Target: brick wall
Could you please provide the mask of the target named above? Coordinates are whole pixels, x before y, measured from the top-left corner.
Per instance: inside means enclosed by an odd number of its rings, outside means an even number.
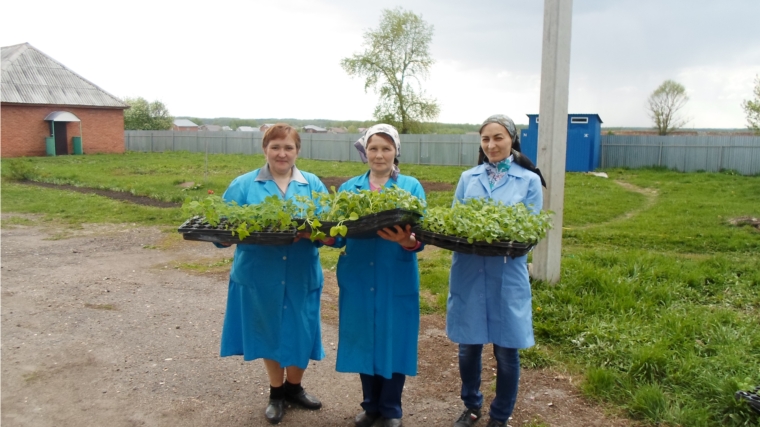
[[[72,113],[81,120],[82,130],[82,145],[84,154],[101,153],[121,153],[125,152],[123,109],[103,109],[83,107],[55,106],[35,106],[1,103],[0,108],[0,153],[1,157],[46,156],[45,137],[50,136],[50,123],[43,120],[52,111],[66,111]],[[68,152],[73,153],[71,138],[75,136],[80,136],[79,122],[69,122],[67,126],[67,134],[69,147]]]

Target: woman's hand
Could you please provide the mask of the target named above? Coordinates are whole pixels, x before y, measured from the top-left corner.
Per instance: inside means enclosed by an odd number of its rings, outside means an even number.
[[[311,232],[302,231],[297,233],[294,243],[299,241],[301,239],[311,239]],[[332,246],[335,242],[335,238],[326,236],[321,239],[320,239],[323,244],[328,246]]]
[[[417,242],[411,231],[411,225],[407,224],[404,229],[400,225],[396,225],[392,228],[385,228],[376,232],[380,237],[386,240],[397,242],[402,246],[406,248],[412,248],[416,246]]]
[[[303,238],[308,239],[312,238],[311,237],[311,233],[307,231],[298,231],[294,240],[294,243],[299,241],[299,240]]]

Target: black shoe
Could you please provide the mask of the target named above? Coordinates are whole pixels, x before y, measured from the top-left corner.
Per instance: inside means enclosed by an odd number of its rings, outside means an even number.
[[[355,418],[354,422],[356,427],[369,427],[373,426],[376,421],[380,418],[380,414],[367,413],[366,411],[362,411],[362,412],[358,414]]]
[[[455,423],[454,422],[454,427],[470,427],[474,425],[481,417],[481,409],[474,409],[466,408]]]
[[[506,422],[502,422],[494,419],[489,419],[489,421],[486,427],[506,427]]]
[[[383,427],[402,427],[402,422],[401,418],[388,418],[384,419]]]
[[[306,409],[312,410],[316,410],[322,408],[322,404],[316,397],[305,392],[302,388],[298,393],[294,394],[285,393],[285,400],[292,403],[296,404]]]
[[[270,399],[267,407],[265,411],[265,416],[270,423],[274,424],[278,424],[282,420],[284,413],[284,399]]]

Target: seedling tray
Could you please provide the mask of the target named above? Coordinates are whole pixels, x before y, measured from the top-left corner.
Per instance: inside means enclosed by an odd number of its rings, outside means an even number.
[[[356,220],[347,220],[342,223],[347,227],[347,233],[345,237],[350,238],[365,239],[377,237],[377,231],[382,229],[399,225],[403,227],[407,225],[415,226],[421,217],[420,213],[402,209],[392,209],[361,217]],[[330,237],[330,229],[334,226],[338,225],[338,222],[326,221],[320,221],[321,225],[318,229]],[[301,219],[295,219],[299,226],[305,222]],[[312,231],[308,223],[305,231]]]
[[[533,244],[518,242],[496,242],[490,243],[477,241],[472,243],[468,243],[467,239],[453,236],[436,233],[424,230],[419,227],[414,227],[414,231],[416,239],[424,243],[460,253],[480,255],[481,256],[503,256],[518,257],[526,255],[534,246]]]
[[[233,236],[232,231],[225,229],[227,224],[224,219],[215,227],[206,222],[204,218],[198,217],[194,217],[186,221],[178,228],[178,232],[182,233],[185,240],[202,241],[216,243],[237,243],[267,245],[285,245],[292,244],[296,236],[296,230],[259,232],[255,232],[241,240],[238,236]]]
[[[752,409],[759,413],[760,413],[760,386],[756,386],[753,391],[740,391],[736,392],[735,397],[740,400],[745,400]]]

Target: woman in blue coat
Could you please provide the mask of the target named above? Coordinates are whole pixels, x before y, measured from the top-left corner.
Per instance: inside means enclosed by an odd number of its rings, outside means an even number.
[[[237,244],[230,276],[227,305],[221,340],[221,356],[242,355],[245,361],[263,358],[270,382],[270,400],[265,412],[266,419],[275,425],[283,418],[285,400],[309,409],[319,409],[322,403],[302,389],[301,380],[310,360],[322,360],[324,355],[321,339],[320,306],[323,278],[317,247],[322,243],[313,243],[308,239],[301,239],[290,245],[268,246],[249,244]],[[293,127],[283,124],[277,124],[266,130],[262,143],[267,162],[263,167],[235,178],[223,195],[224,200],[242,205],[258,204],[272,194],[286,200],[299,195],[311,197],[312,191],[327,192],[325,186],[315,175],[299,170],[295,165],[300,146],[300,137]]]
[[[516,400],[520,370],[518,349],[534,346],[531,293],[527,265],[527,255],[515,258],[505,257],[488,257],[454,252],[450,276],[450,290],[447,302],[447,334],[452,341],[459,344],[459,366],[462,383],[461,397],[466,407],[454,427],[469,427],[480,419],[483,397],[479,389],[481,381],[481,356],[484,343],[492,343],[497,364],[496,396],[490,407],[490,420],[486,427],[504,427],[511,414]],[[542,209],[542,179],[539,172],[526,157],[519,152],[519,136],[513,121],[503,114],[488,117],[480,129],[481,145],[479,165],[462,173],[455,192],[455,203],[474,198],[485,198],[500,201],[507,205],[522,203],[536,214]]]
[[[363,393],[362,412],[354,419],[358,427],[368,427],[382,416],[385,427],[398,427],[402,425],[401,397],[406,376],[417,374],[417,346],[419,326],[419,275],[416,254],[422,247],[408,227],[378,231],[379,237],[367,239],[336,239],[335,247],[346,246],[337,264],[337,277],[339,289],[339,342],[336,368],[340,372],[360,373]],[[340,191],[378,190],[395,185],[422,199],[426,198],[422,186],[415,178],[399,174],[397,164],[400,142],[396,129],[389,125],[379,124],[369,128],[361,139],[355,144],[365,162],[369,162],[369,171],[346,182],[340,187]]]

